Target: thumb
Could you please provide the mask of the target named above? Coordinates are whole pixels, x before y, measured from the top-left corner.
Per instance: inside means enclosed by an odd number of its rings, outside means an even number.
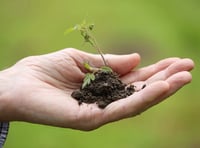
[[[132,70],[138,65],[140,61],[140,57],[139,54],[135,53],[131,54],[125,55],[113,55],[109,54],[105,55],[105,58],[109,66],[117,73],[121,75],[125,75],[126,74]]]
[[[131,71],[134,68],[139,64],[140,60],[140,55],[136,53],[132,53],[134,54],[121,55],[107,54],[103,55],[106,61],[106,62],[113,70],[114,71],[120,75],[124,75]],[[90,64],[96,67],[100,67],[104,65],[102,57],[98,54],[92,54],[71,48],[63,51],[67,52],[71,57],[75,57],[75,59],[80,67],[83,68],[83,64],[85,61],[89,61]]]

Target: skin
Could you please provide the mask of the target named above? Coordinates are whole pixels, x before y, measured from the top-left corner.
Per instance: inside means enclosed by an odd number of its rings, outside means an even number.
[[[120,55],[105,55],[105,59],[110,67],[119,74],[123,82],[129,84],[135,84],[137,88],[144,84],[148,85],[145,88],[135,93],[127,98],[116,101],[110,104],[104,109],[99,109],[96,104],[83,104],[79,106],[76,100],[71,97],[72,92],[80,87],[83,79],[86,72],[83,66],[84,61],[89,61],[91,65],[98,67],[103,65],[102,58],[98,55],[90,54],[85,52],[70,48],[51,53],[50,54],[28,57],[21,60],[11,67],[0,72],[0,121],[22,121],[40,124],[83,130],[87,131],[95,129],[107,123],[138,115],[139,114],[158,103],[166,99],[192,80],[192,77],[189,71],[193,69],[194,65],[193,61],[190,59],[170,58],[162,60],[149,66],[134,70],[140,62],[140,57],[138,54]]]

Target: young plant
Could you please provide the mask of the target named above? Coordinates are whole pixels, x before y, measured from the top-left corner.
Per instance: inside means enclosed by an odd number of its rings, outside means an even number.
[[[89,61],[84,63],[83,64],[84,68],[89,72],[85,74],[85,75],[82,86],[79,90],[76,90],[72,92],[71,96],[78,101],[79,105],[84,102],[85,103],[95,103],[99,106],[98,107],[102,109],[106,107],[106,106],[114,101],[124,98],[131,95],[135,92],[135,88],[134,85],[127,85],[122,82],[117,74],[118,73],[113,72],[111,68],[107,64],[102,52],[98,45],[96,40],[92,33],[92,31],[94,28],[94,24],[90,24],[86,23],[86,21],[81,22],[83,23],[74,26],[74,27],[70,28],[65,32],[66,34],[75,30],[78,30],[83,38],[84,38],[84,41],[90,43],[98,52],[101,55],[103,63],[104,63],[102,67],[94,67],[89,64]]]
[[[70,28],[65,31],[65,34],[67,34],[73,31],[80,31],[81,35],[84,39],[85,42],[90,43],[90,45],[94,47],[98,52],[101,56],[104,64],[106,66],[108,66],[105,59],[103,55],[103,53],[100,48],[97,42],[95,37],[93,36],[92,31],[94,28],[94,24],[90,23],[92,24],[86,22],[85,20],[80,24],[78,24],[73,27]]]
[[[81,35],[84,39],[84,41],[88,43],[96,49],[100,55],[103,61],[104,64],[105,65],[99,68],[94,67],[90,66],[88,62],[85,62],[84,65],[85,69],[86,69],[90,72],[86,74],[84,80],[83,79],[82,89],[86,86],[90,84],[91,82],[95,80],[95,76],[94,73],[98,71],[108,72],[112,72],[112,70],[108,65],[103,55],[103,53],[98,45],[98,44],[95,37],[93,36],[92,31],[94,28],[94,24],[90,24],[88,23],[84,20],[81,24],[78,24],[73,27],[70,28],[65,31],[65,34],[67,34],[73,31],[79,31]]]

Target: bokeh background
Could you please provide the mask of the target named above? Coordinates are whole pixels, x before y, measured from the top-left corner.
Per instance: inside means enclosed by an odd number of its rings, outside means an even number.
[[[196,65],[194,70],[192,71],[193,79],[192,83],[182,89],[167,100],[135,118],[127,119],[121,121],[106,125],[96,130],[89,132],[85,132],[73,130],[26,123],[15,122],[11,124],[9,135],[4,148],[65,148],[69,147],[78,148],[123,148],[190,148],[195,148],[200,147],[200,97],[199,88],[200,80],[199,76],[200,36],[200,1],[196,0],[169,0],[165,1],[159,0],[86,0],[83,1],[79,0],[16,0],[0,0],[0,68],[3,69],[12,65],[20,59],[27,56],[47,53],[59,50],[68,47],[72,47],[91,52],[96,52],[89,46],[83,45],[83,41],[78,33],[74,33],[64,36],[64,31],[75,24],[80,23],[84,19],[89,21],[95,23],[95,35],[103,51],[107,53],[111,53],[122,54],[136,52],[140,53],[142,57],[142,61],[140,67],[153,63],[164,58],[177,56],[182,58],[187,57],[193,59]]]

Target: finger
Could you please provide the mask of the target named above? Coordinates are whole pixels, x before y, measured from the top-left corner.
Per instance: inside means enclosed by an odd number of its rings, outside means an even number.
[[[150,78],[147,81],[148,84],[153,82],[155,81],[162,80],[166,80],[166,79],[174,74],[175,74],[182,71],[189,71],[193,69],[194,65],[193,61],[190,59],[183,59],[179,60],[176,62],[172,64],[167,68],[165,70],[161,71],[154,75]]]
[[[170,65],[179,60],[181,59],[178,58],[169,58],[162,60],[158,62],[157,63],[140,69],[136,71],[133,71],[126,75],[127,76],[122,77],[122,81],[127,84],[132,83],[136,81],[144,81],[146,80],[153,75],[158,72],[161,71],[166,68]]]
[[[179,61],[178,61],[172,65],[168,68],[168,75],[171,75],[180,71],[189,71],[193,69],[194,65],[194,62],[190,59],[187,58],[183,59]]]
[[[161,81],[159,81],[150,85],[144,89],[140,91],[125,99],[122,99],[108,105],[105,109],[104,116],[106,124],[108,122],[116,121],[125,118],[131,117],[136,115],[142,112],[148,108],[149,108],[152,103],[153,102],[154,102],[156,98],[158,98],[169,90],[169,86],[167,82]]]
[[[181,71],[183,72],[180,72],[176,74],[173,75],[166,80],[166,82],[168,82],[170,86],[170,87],[169,91],[165,94],[159,99],[156,100],[159,102],[168,97],[174,94],[175,93],[185,85],[191,82],[192,80],[192,76],[189,72],[185,71]]]

